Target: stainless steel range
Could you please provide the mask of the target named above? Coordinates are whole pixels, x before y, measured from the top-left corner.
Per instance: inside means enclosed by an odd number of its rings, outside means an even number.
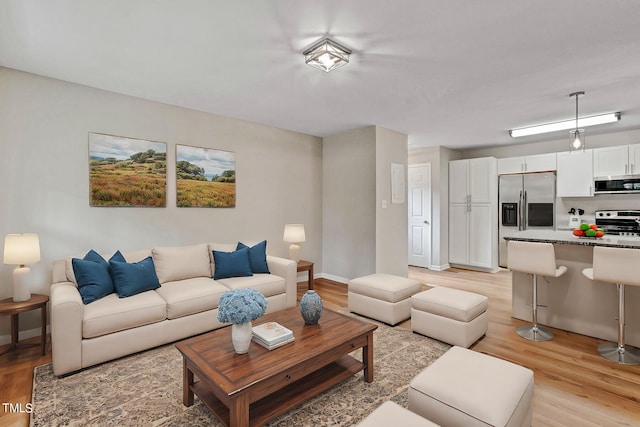
[[[640,211],[630,210],[621,211],[605,210],[595,212],[595,222],[598,227],[604,229],[607,234],[626,236],[640,236]]]

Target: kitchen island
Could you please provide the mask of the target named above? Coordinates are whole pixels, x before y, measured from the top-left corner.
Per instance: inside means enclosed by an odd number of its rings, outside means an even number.
[[[573,235],[571,231],[550,231],[524,230],[504,239],[509,240],[550,243],[554,245],[557,266],[564,265],[568,270],[566,274],[557,278],[538,278],[538,303],[548,307],[539,307],[537,323],[614,342],[617,342],[617,326],[618,302],[616,284],[590,280],[581,273],[583,269],[592,267],[593,253],[593,246],[610,246],[640,250],[640,238],[623,236],[606,235],[602,238],[580,238]],[[512,272],[512,317],[531,322],[532,281],[531,274]],[[635,347],[640,347],[640,287],[626,286],[626,343]],[[640,264],[637,273],[640,274]]]

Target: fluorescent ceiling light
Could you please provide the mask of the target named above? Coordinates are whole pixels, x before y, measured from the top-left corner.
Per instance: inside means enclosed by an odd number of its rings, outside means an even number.
[[[510,130],[509,131],[510,136],[514,138],[519,137],[572,129],[576,128],[576,119],[571,119],[565,121],[522,128]],[[615,122],[620,120],[621,116],[621,112],[612,113],[580,118],[578,120],[578,127],[584,127],[597,125]]]
[[[327,38],[324,38],[303,52],[305,59],[305,63],[309,65],[327,72],[331,71],[348,63],[351,51],[345,47]]]

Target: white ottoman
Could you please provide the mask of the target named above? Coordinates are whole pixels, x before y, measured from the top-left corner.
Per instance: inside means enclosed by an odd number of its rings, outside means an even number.
[[[411,411],[428,418],[443,426],[530,426],[532,418],[532,402],[534,386],[533,372],[527,368],[490,356],[460,347],[454,346],[431,365],[426,368],[411,381],[408,394],[408,406]]]
[[[410,318],[411,312],[411,296],[422,289],[420,281],[388,274],[374,274],[350,280],[348,287],[348,307],[350,311],[393,325]]]
[[[391,426],[412,427],[439,427],[438,425],[410,411],[391,401],[386,401],[377,408],[357,425],[359,427],[387,427]]]
[[[488,306],[488,297],[469,292],[443,287],[434,287],[434,288],[421,292],[411,297],[411,328],[416,332],[450,344],[467,348],[486,333],[488,324],[488,319],[486,311]]]

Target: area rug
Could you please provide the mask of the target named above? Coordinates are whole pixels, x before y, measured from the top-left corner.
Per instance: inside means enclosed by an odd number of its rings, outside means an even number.
[[[187,408],[182,403],[182,356],[171,344],[93,367],[61,379],[54,376],[51,364],[35,367],[32,400],[34,411],[31,415],[31,426],[194,426],[223,426],[196,396],[194,406]],[[374,382],[366,383],[361,372],[271,421],[268,426],[348,426],[356,424],[383,402],[391,399],[406,408],[408,396],[407,390],[411,379],[449,349],[449,345],[414,333],[406,329],[375,323],[379,326],[374,333]],[[361,349],[351,354],[361,360]]]

